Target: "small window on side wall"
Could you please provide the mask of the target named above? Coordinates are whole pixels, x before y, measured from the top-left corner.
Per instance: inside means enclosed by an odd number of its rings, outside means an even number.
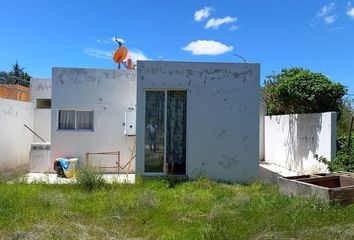
[[[85,111],[65,110],[59,110],[58,129],[61,130],[93,130],[93,111]]]
[[[36,108],[39,109],[50,109],[51,107],[51,99],[37,99],[36,102]]]
[[[77,111],[77,116],[76,114],[77,119],[76,124],[76,128],[79,130],[93,130],[93,111]]]
[[[75,111],[73,110],[59,110],[59,114],[58,129],[63,130],[75,130]]]

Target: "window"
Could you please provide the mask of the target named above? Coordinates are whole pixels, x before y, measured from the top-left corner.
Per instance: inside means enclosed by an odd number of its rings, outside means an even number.
[[[77,115],[76,128],[80,130],[93,130],[93,111],[77,111],[76,113]]]
[[[71,110],[59,110],[59,124],[58,129],[64,130],[74,130],[75,128],[75,111]]]
[[[36,102],[36,108],[39,109],[50,109],[51,107],[51,99],[37,99]]]
[[[93,111],[85,111],[65,110],[59,110],[59,112],[58,129],[63,130],[93,130]]]

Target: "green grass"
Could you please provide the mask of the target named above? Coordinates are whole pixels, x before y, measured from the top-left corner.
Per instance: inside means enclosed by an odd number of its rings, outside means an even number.
[[[247,186],[216,183],[203,178],[194,182],[190,181],[178,184],[171,188],[167,180],[139,180],[135,185],[125,184],[116,184],[88,192],[76,185],[14,184],[0,184],[0,239],[184,239],[282,239],[286,238],[305,239],[354,239],[354,205],[344,207],[327,205],[314,199],[292,198],[280,195],[275,185],[267,185],[256,183]]]

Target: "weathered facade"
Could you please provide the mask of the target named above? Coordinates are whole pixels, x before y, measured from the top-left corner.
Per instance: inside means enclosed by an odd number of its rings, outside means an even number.
[[[53,68],[52,77],[52,91],[51,142],[51,157],[52,161],[60,157],[78,157],[81,161],[85,161],[87,152],[107,152],[120,151],[121,165],[125,165],[130,159],[134,151],[135,140],[135,136],[128,136],[124,135],[124,129],[122,125],[125,120],[125,112],[130,108],[135,108],[136,100],[136,71],[132,70],[96,69],[64,68]],[[90,164],[105,167],[116,166],[117,156],[109,155],[97,155],[90,157]],[[105,168],[106,172],[116,171],[116,168]],[[131,171],[134,171],[135,161],[131,166]]]
[[[260,64],[209,63],[167,62],[142,61],[138,62],[137,85],[137,158],[136,173],[140,175],[156,175],[173,174],[186,175],[192,179],[204,175],[214,179],[232,182],[249,182],[256,178],[258,171],[259,149],[259,141],[260,87],[259,83],[260,73]]]

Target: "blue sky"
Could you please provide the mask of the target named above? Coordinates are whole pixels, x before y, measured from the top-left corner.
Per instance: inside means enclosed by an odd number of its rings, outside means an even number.
[[[322,72],[332,80],[348,86],[350,93],[354,93],[354,28],[354,2],[344,1],[300,0],[220,0],[216,1],[182,0],[175,1],[159,0],[142,1],[80,0],[71,1],[61,0],[0,0],[0,70],[9,71],[16,60],[34,77],[51,77],[51,67],[74,67],[115,68],[116,66],[109,55],[117,48],[117,44],[112,41],[112,37],[117,36],[123,39],[133,59],[171,60],[182,61],[240,62],[241,60],[232,54],[237,53],[251,62],[261,63],[261,82],[272,72],[279,72],[281,68],[297,66],[304,67],[316,72]]]

